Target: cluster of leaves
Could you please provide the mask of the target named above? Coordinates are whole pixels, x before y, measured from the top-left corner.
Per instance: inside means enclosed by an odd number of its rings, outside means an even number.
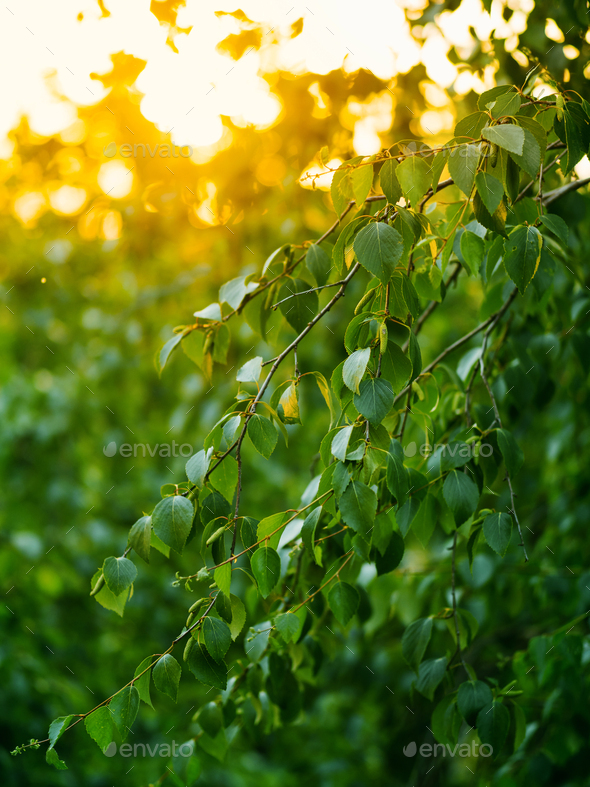
[[[47,762],[64,768],[54,747],[61,735],[80,720],[102,750],[125,739],[143,701],[151,706],[150,684],[176,702],[183,662],[199,682],[220,692],[196,712],[193,742],[220,759],[237,730],[262,723],[266,732],[297,719],[323,659],[321,627],[332,615],[341,627],[370,618],[363,572],[382,578],[399,568],[410,530],[425,547],[436,533],[449,547],[451,606],[444,604],[409,623],[401,639],[402,656],[415,675],[414,690],[436,704],[431,721],[436,740],[456,746],[462,722],[475,728],[481,741],[493,747],[494,757],[522,746],[526,722],[512,682],[504,686],[468,658],[479,628],[475,616],[457,603],[455,576],[457,550],[462,544],[472,567],[484,542],[502,558],[508,551],[516,524],[525,556],[512,485],[523,465],[523,453],[512,433],[503,427],[500,409],[511,379],[506,346],[512,315],[546,309],[552,295],[553,255],[568,244],[567,224],[544,208],[579,184],[574,180],[546,193],[543,179],[559,165],[565,179],[590,146],[590,105],[578,96],[559,92],[542,100],[532,99],[527,83],[523,88],[497,87],[480,96],[478,111],[461,120],[447,146],[429,149],[402,142],[374,157],[348,160],[334,174],[331,197],[339,219],[317,242],[282,246],[268,258],[261,273],[236,278],[222,285],[218,301],[195,313],[196,323],[179,327],[156,357],[160,372],[179,346],[209,379],[215,363],[226,365],[232,325],[241,314],[258,336],[265,337],[271,315],[278,307],[296,337],[274,358],[252,357],[237,370],[238,394],[186,465],[187,480],[163,486],[159,503],[132,526],[124,555],[107,557],[92,579],[92,596],[103,606],[122,615],[138,572],[130,552],[149,563],[152,547],[167,556],[189,550],[200,569],[174,582],[199,595],[181,631],[164,653],[146,657],[125,687],[89,713],[57,718],[50,727]],[[249,449],[270,460],[281,436],[287,443],[302,420],[300,398],[310,377],[327,405],[330,427],[316,438],[315,472],[298,508],[271,513],[259,520],[241,511],[242,486],[249,482]],[[483,320],[424,366],[418,334],[461,274],[481,286]],[[363,291],[342,337],[346,357],[326,376],[319,371],[300,371],[297,353],[300,344],[344,296],[351,281],[364,277]],[[172,763],[180,783],[191,783],[200,775],[197,756]],[[482,333],[484,339],[451,367],[445,358]],[[492,502],[507,481],[512,507],[495,509]],[[420,435],[429,451],[416,453],[406,436]],[[277,383],[274,376],[293,358],[293,372]],[[182,659],[171,652],[182,641]],[[339,229],[334,245],[327,239]]]

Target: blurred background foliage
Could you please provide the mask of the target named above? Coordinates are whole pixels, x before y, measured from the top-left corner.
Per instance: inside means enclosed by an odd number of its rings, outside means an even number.
[[[4,481],[0,505],[0,565],[5,603],[1,606],[0,693],[2,707],[0,765],[5,786],[145,784],[161,775],[162,765],[148,758],[129,760],[107,760],[79,727],[63,739],[60,752],[71,768],[59,773],[46,765],[42,751],[12,759],[7,752],[30,737],[45,738],[48,721],[73,709],[84,712],[124,683],[141,660],[174,637],[187,606],[187,592],[170,587],[174,571],[195,572],[189,551],[169,565],[157,552],[140,574],[124,620],[98,606],[88,595],[90,578],[107,554],[120,554],[130,524],[158,501],[160,485],[183,476],[184,458],[105,456],[103,449],[110,441],[156,445],[174,440],[197,447],[234,396],[234,376],[218,367],[210,384],[184,354],[177,352],[160,380],[152,359],[174,328],[216,298],[218,286],[239,273],[259,271],[266,256],[283,243],[316,239],[334,220],[327,179],[299,180],[308,171],[321,175],[320,149],[327,145],[331,162],[374,152],[401,139],[420,138],[433,145],[448,140],[456,120],[474,109],[479,92],[495,83],[523,84],[527,71],[540,61],[564,87],[586,96],[590,51],[584,2],[474,1],[427,3],[403,3],[421,60],[386,81],[363,69],[294,73],[261,66],[261,74],[281,109],[267,127],[241,124],[224,115],[222,139],[190,157],[110,156],[113,144],[172,145],[172,139],[143,117],[137,80],[146,63],[131,54],[112,52],[112,70],[95,76],[108,93],[98,104],[76,107],[77,120],[53,136],[41,136],[23,118],[10,134],[10,154],[0,161],[2,308],[0,315],[0,462]],[[589,546],[585,531],[589,513],[587,377],[590,349],[587,327],[588,198],[580,191],[554,205],[570,226],[570,273],[559,267],[552,312],[536,314],[536,337],[519,335],[510,350],[536,365],[529,378],[514,364],[503,373],[519,379],[519,394],[504,401],[507,420],[525,448],[526,463],[519,479],[518,500],[533,558],[526,567],[515,547],[503,563],[490,551],[479,555],[471,577],[465,556],[459,566],[466,604],[481,624],[475,657],[503,684],[517,677],[535,721],[527,727],[527,751],[497,762],[486,775],[493,784],[585,784],[589,726],[587,665],[590,655],[587,621],[578,624],[576,646],[566,647],[554,632],[590,606]],[[410,715],[405,708],[412,676],[400,655],[400,634],[427,602],[443,546],[437,538],[426,551],[415,541],[414,571],[403,567],[371,584],[369,624],[330,640],[303,718],[267,737],[260,725],[248,723],[223,764],[203,753],[204,783],[214,785],[295,785],[306,779],[323,786],[474,783],[469,760],[438,764],[430,774],[401,753],[408,740],[427,741],[431,704],[415,694]],[[251,452],[243,506],[256,517],[296,505],[309,480],[320,428],[327,429],[328,413],[312,385],[302,393],[303,423],[269,463]],[[474,325],[482,295],[471,279],[454,290],[420,337],[426,360]],[[235,31],[218,44],[230,67],[252,48],[266,53],[301,34],[303,20],[266,43],[262,22],[234,9]],[[340,331],[355,302],[355,284],[344,306],[330,315],[320,339],[304,346],[302,364],[327,373],[344,357]],[[143,706],[134,730],[137,741],[168,741],[178,708],[160,695],[156,712]],[[231,347],[228,367],[238,366],[253,346],[267,358],[275,354],[242,322]],[[183,28],[177,18],[182,2],[151,2],[172,47]],[[183,677],[181,708],[201,703],[205,691],[190,677]],[[437,82],[430,50],[436,50],[441,74],[451,67],[453,78]],[[476,13],[488,35],[479,34],[462,19]],[[548,359],[545,340],[555,334],[562,344]],[[573,341],[563,335],[575,319],[581,328]],[[558,656],[544,661],[553,646]],[[98,4],[107,17],[109,2]]]

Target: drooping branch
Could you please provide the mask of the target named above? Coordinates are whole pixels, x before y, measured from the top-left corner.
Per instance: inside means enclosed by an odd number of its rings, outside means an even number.
[[[456,596],[456,561],[457,539],[458,532],[456,529],[453,536],[452,555],[451,580],[451,592],[456,641],[456,651],[450,661],[448,667],[452,662],[454,656],[458,654],[469,679],[472,678],[465,662],[461,645],[461,636],[460,632]]]
[[[509,488],[511,499],[511,512],[516,522],[521,541],[519,545],[523,548],[525,563],[529,560],[520,523],[516,512],[514,491],[512,485],[509,471],[506,468],[506,479]],[[480,373],[489,395],[494,409],[495,419],[502,429],[502,423],[501,418],[495,397],[485,373],[483,358],[483,353],[479,360]]]
[[[518,291],[515,287],[509,297],[498,312],[494,314],[471,331],[445,349],[442,353],[423,369],[417,379],[432,371],[441,361],[487,327],[494,321],[500,318],[507,310],[516,296]],[[394,406],[411,388],[411,382],[394,398]]]
[[[546,193],[543,197],[543,205],[548,205],[568,193],[579,189],[589,184],[590,182],[590,177],[574,181],[572,181],[558,188]]]

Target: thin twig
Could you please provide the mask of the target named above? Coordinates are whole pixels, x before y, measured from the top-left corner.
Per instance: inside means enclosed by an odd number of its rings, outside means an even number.
[[[456,571],[456,559],[457,537],[458,531],[455,529],[453,538],[452,555],[451,584],[451,591],[453,611],[453,615],[455,626],[457,648],[456,653],[458,653],[464,668],[469,678],[471,678],[463,656],[461,645],[461,640],[458,617],[455,587]]]
[[[281,304],[291,299],[291,298],[320,291],[325,289],[342,285],[345,281],[343,280],[327,284],[320,286],[304,291],[293,293],[289,296],[274,304],[271,309],[275,310]]]
[[[590,177],[576,181],[572,181],[564,185],[545,194],[543,198],[543,204],[548,205],[570,192],[581,188],[590,183]]]
[[[515,287],[511,294],[500,310],[491,316],[467,334],[448,347],[433,361],[426,367],[421,372],[416,380],[433,370],[445,357],[464,344],[487,327],[499,316],[501,317],[509,307],[516,296],[518,291]],[[403,389],[394,399],[394,405],[406,394],[411,384]]]
[[[198,620],[174,639],[168,649],[161,654],[157,654],[156,660],[139,674],[135,676],[115,693],[84,714],[77,714],[78,717],[64,732],[69,730],[78,724],[95,711],[101,707],[107,704],[116,696],[150,670],[163,656],[168,654],[173,650],[174,646],[188,635],[195,628],[202,622],[214,606],[218,594],[216,594],[203,614]],[[50,742],[48,738],[22,747],[23,749],[31,746]]]
[[[507,468],[506,471],[506,476],[511,498],[511,512],[516,522],[521,541],[519,545],[523,548],[525,563],[529,560],[520,523],[516,513],[515,498],[510,476]],[[495,419],[502,429],[502,423],[501,418],[495,397],[485,373],[483,357],[480,357],[479,362],[480,370],[480,374],[485,385],[494,409]]]

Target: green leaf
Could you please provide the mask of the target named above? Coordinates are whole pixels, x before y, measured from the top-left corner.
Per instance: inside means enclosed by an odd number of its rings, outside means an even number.
[[[305,519],[302,527],[301,534],[302,540],[304,545],[315,562],[318,563],[315,553],[314,546],[316,528],[322,513],[322,508],[318,507],[311,512]]]
[[[123,616],[126,603],[129,597],[129,588],[117,596],[104,584],[101,589],[94,597],[98,603],[106,609],[116,612],[119,616]],[[99,569],[93,576],[91,582],[91,588],[94,588],[99,579],[102,574],[102,569]]]
[[[103,753],[110,745],[114,738],[113,722],[111,714],[108,707],[102,706],[93,712],[83,720],[86,730],[89,735],[97,744]]]
[[[392,227],[382,222],[372,221],[357,234],[353,244],[355,253],[361,265],[380,280],[384,285],[388,282],[392,275],[395,268],[403,253],[403,241],[399,232]]]
[[[382,376],[390,382],[395,393],[399,393],[408,382],[412,374],[412,363],[408,357],[396,343],[389,341],[385,352],[382,356],[382,363],[381,368]]]
[[[505,429],[498,428],[496,431],[498,443],[501,452],[507,469],[511,477],[514,477],[520,470],[524,462],[524,455],[522,450],[511,433]]]
[[[198,680],[207,685],[213,686],[221,690],[225,690],[227,686],[227,666],[224,661],[218,662],[213,659],[208,652],[205,646],[199,643],[195,643],[188,656],[188,666]]]
[[[511,516],[505,513],[495,513],[487,516],[484,521],[483,526],[483,532],[487,543],[496,553],[503,557],[506,553],[511,538],[513,522]]]
[[[499,700],[495,700],[488,706],[483,708],[478,714],[476,724],[479,737],[483,744],[486,744],[492,747],[494,760],[499,755],[506,739],[510,723],[510,715],[508,710]]]
[[[465,136],[475,139],[479,138],[481,131],[486,124],[488,118],[485,112],[479,112],[471,113],[457,122],[454,132],[455,137],[460,137]]]
[[[355,351],[347,358],[342,369],[342,377],[345,384],[352,392],[360,393],[360,383],[365,373],[371,354],[371,347]]]
[[[379,176],[381,188],[387,199],[387,202],[394,205],[398,202],[402,195],[402,191],[396,173],[398,162],[394,159],[387,159],[382,166],[380,172]]]
[[[468,519],[476,510],[479,500],[479,492],[475,483],[469,478],[467,474],[454,469],[446,477],[443,486],[443,496],[453,515],[456,525],[459,526]]]
[[[201,320],[205,320],[209,322],[217,322],[221,321],[222,317],[221,308],[219,303],[215,302],[210,304],[203,309],[195,312],[194,316]]]
[[[397,166],[396,173],[400,185],[405,198],[412,206],[416,206],[419,201],[426,193],[430,187],[432,175],[431,169],[427,164],[424,159],[416,155],[412,155],[405,159]]]
[[[569,231],[568,226],[564,220],[559,216],[555,214],[545,214],[541,216],[541,223],[560,239],[567,247],[569,240]]]
[[[60,760],[57,753],[55,749],[50,746],[46,752],[46,762],[51,765],[52,765],[58,770],[64,770],[68,769],[68,768],[64,761]]]
[[[392,532],[386,548],[383,554],[378,550],[375,554],[375,563],[378,576],[388,573],[396,569],[400,564],[404,554],[405,547],[403,539],[397,532]]]
[[[275,549],[268,547],[259,547],[251,558],[251,567],[259,588],[261,594],[263,598],[267,598],[274,588],[280,577],[280,559]]]
[[[258,523],[257,528],[257,541],[260,542],[264,539],[268,539],[264,545],[272,547],[275,550],[278,546],[282,532],[282,527],[290,517],[289,512],[280,512],[265,518]]]
[[[433,625],[433,621],[431,617],[418,619],[408,626],[403,635],[402,640],[402,653],[405,660],[412,669],[417,673],[430,639]]]
[[[338,500],[341,497],[350,482],[351,478],[350,467],[341,461],[337,463],[333,473],[332,480],[335,495]]]
[[[514,741],[514,752],[518,749],[524,740],[526,733],[526,718],[523,710],[517,703],[512,702],[513,717],[515,730]]]
[[[510,85],[500,85],[483,92],[478,99],[478,109],[483,110],[490,109],[499,97],[507,93],[514,93],[514,87]]]
[[[471,459],[471,447],[462,441],[457,441],[453,440],[443,447],[440,457],[440,463],[441,473],[445,473],[449,470],[462,467]],[[478,347],[478,353],[480,352]]]
[[[511,153],[509,154],[519,167],[532,177],[536,177],[540,167],[541,159],[541,150],[536,138],[530,130],[525,127],[524,132],[525,137],[522,156]]]
[[[109,557],[104,560],[103,568],[103,572],[107,586],[115,595],[119,595],[124,591],[131,586],[137,575],[137,569],[131,560],[124,558]]]
[[[332,261],[337,270],[341,275],[345,275],[352,261],[351,257],[352,245],[357,232],[371,221],[370,217],[364,216],[352,220],[342,231],[337,240],[332,253]]]
[[[417,537],[424,548],[426,548],[434,530],[436,522],[436,500],[433,494],[427,494],[423,501],[422,501],[413,521],[412,528],[414,533]]]
[[[478,275],[482,263],[485,255],[485,242],[481,237],[470,231],[466,230],[461,234],[460,243],[460,249],[468,268],[469,272],[473,275]]]
[[[156,365],[159,376],[161,374],[169,358],[173,351],[182,340],[184,335],[181,333],[177,333],[172,338],[167,341],[156,358]]]
[[[383,556],[392,537],[393,529],[392,521],[389,514],[381,513],[376,516],[372,533],[371,544],[378,551],[381,556]]]
[[[568,101],[564,113],[565,132],[567,147],[567,152],[566,163],[562,163],[562,169],[564,174],[568,174],[583,157],[588,151],[588,128],[589,118],[580,106],[575,101]]]
[[[257,383],[261,375],[262,369],[263,358],[258,355],[244,364],[237,372],[236,379],[239,382],[250,382]]]
[[[203,622],[202,627],[202,631],[206,648],[209,653],[217,662],[221,662],[229,649],[231,642],[231,634],[230,629],[226,622],[222,620],[207,616]]]
[[[452,694],[447,694],[437,705],[432,714],[431,723],[431,729],[436,741],[444,745],[454,746],[456,742],[456,736],[453,736],[453,722],[458,721],[457,728],[457,733],[462,720],[456,708],[456,695]]]
[[[286,643],[289,643],[297,633],[300,627],[300,621],[294,613],[290,612],[287,612],[279,615],[275,618],[275,624],[279,632]]]
[[[152,520],[151,516],[143,516],[131,528],[128,539],[128,543],[141,558],[147,563],[149,563],[152,527]]]
[[[308,248],[305,259],[307,268],[314,278],[318,286],[323,286],[328,280],[332,267],[332,262],[324,250],[318,245],[314,243]]]
[[[50,746],[49,748],[53,748],[58,740],[68,727],[73,718],[73,714],[68,716],[60,717],[54,720],[50,725],[48,735]]]
[[[329,605],[336,618],[341,625],[346,626],[355,613],[359,605],[360,597],[356,588],[345,582],[339,581],[331,588],[328,599]]]
[[[340,216],[349,203],[353,198],[351,175],[351,165],[356,159],[344,163],[334,174],[331,183],[331,195],[336,213]]]
[[[343,521],[354,530],[362,535],[367,535],[373,525],[376,514],[377,506],[377,497],[374,491],[361,482],[354,479],[348,486],[338,502],[338,505],[341,512]]]
[[[153,656],[149,656],[144,659],[136,669],[134,673],[134,680],[133,684],[138,691],[140,699],[148,705],[153,708],[150,693],[151,669],[148,669],[151,667]],[[135,678],[140,675],[142,676],[135,679]]]
[[[283,423],[288,424],[296,424],[301,423],[300,419],[298,389],[298,385],[294,382],[289,385],[281,395],[278,406],[278,414]]]
[[[497,97],[491,109],[492,118],[497,119],[504,116],[513,116],[517,114],[521,106],[521,96],[515,91],[511,91]]]
[[[175,702],[177,702],[178,690],[182,669],[177,660],[170,654],[164,654],[153,667],[152,673],[154,684],[157,690],[167,695]]]
[[[187,498],[177,495],[162,499],[156,506],[152,514],[152,521],[155,534],[168,546],[181,554],[191,529],[194,512],[193,504]]]
[[[363,205],[371,189],[373,180],[373,163],[363,165],[354,169],[351,175],[351,182],[355,201],[359,207]]]
[[[474,180],[481,153],[478,145],[470,144],[465,144],[451,150],[448,161],[448,166],[449,172],[454,182],[457,186],[466,196],[470,196],[474,184]]]
[[[248,422],[247,431],[249,437],[256,450],[267,459],[271,456],[276,446],[278,439],[278,434],[276,429],[269,419],[254,413]]]
[[[315,371],[311,373],[315,379],[321,394],[329,409],[331,417],[331,425],[334,423],[337,417],[337,412],[334,404],[332,392],[324,375],[319,372]]]
[[[419,672],[418,679],[416,683],[416,690],[429,700],[432,701],[436,689],[444,677],[447,668],[448,660],[445,656],[437,659],[430,659],[422,662],[419,667]]]
[[[214,580],[221,592],[228,598],[230,597],[231,579],[232,572],[231,563],[225,563],[222,565],[217,567],[214,572]]]
[[[394,394],[391,384],[386,380],[380,378],[364,380],[360,385],[360,393],[354,395],[354,404],[359,413],[369,420],[372,425],[378,425],[385,417],[393,406]]]
[[[221,592],[216,595],[215,609],[218,616],[228,624],[230,624],[232,619],[231,604],[230,599],[232,595],[228,593],[227,595]],[[204,601],[208,601],[205,597]],[[230,565],[229,563],[224,565]]]
[[[190,457],[186,464],[186,474],[188,479],[199,488],[203,488],[205,476],[208,470],[211,456],[213,448],[208,451],[202,450]]]
[[[138,712],[140,699],[138,690],[132,685],[126,687],[116,695],[111,701],[108,706],[109,711],[111,712],[113,721],[120,733],[123,742],[125,740]]]
[[[354,424],[340,428],[337,431],[331,442],[331,452],[334,457],[343,461],[345,461],[351,436],[355,426]]]
[[[316,314],[318,310],[318,297],[317,292],[308,292],[311,288],[308,282],[297,278],[286,280],[279,292],[279,301],[284,301],[278,306],[288,322],[294,329],[297,333],[301,333]],[[299,296],[298,293],[307,293]]]
[[[525,138],[524,130],[519,126],[512,124],[501,124],[503,125],[489,126],[485,127],[482,131],[483,138],[516,155],[522,155]]]
[[[241,304],[246,295],[257,289],[259,285],[257,281],[246,284],[246,276],[240,276],[224,283],[219,290],[219,297],[220,303],[226,302],[232,309],[237,310]]]
[[[231,507],[227,500],[222,495],[217,492],[211,494],[206,496],[202,502],[200,510],[200,516],[203,526],[216,519],[224,517],[228,518],[231,511]]]
[[[272,252],[267,258],[263,266],[262,273],[263,275],[267,275],[272,278],[278,275],[283,269],[283,265],[286,261],[286,256],[288,253],[290,248],[290,244],[284,244]]]
[[[222,710],[218,704],[214,702],[209,702],[200,709],[197,719],[199,724],[208,735],[214,738],[216,736],[223,726],[223,715]]]
[[[232,640],[236,640],[244,626],[246,619],[246,610],[244,605],[240,598],[232,594],[230,598],[232,617],[230,625],[230,631]]]
[[[477,715],[482,708],[487,707],[493,702],[492,691],[486,683],[476,680],[462,683],[459,687],[457,698],[457,704],[459,711],[467,723],[471,726],[476,722]]]
[[[238,480],[238,464],[232,455],[224,457],[226,458],[210,473],[209,478],[211,484],[227,501],[231,503]]]
[[[507,208],[504,201],[500,204],[494,214],[490,214],[481,199],[479,192],[476,191],[473,198],[473,209],[477,221],[485,227],[505,237],[506,237],[505,227],[507,215]]]
[[[412,370],[411,381],[415,380],[421,374],[422,368],[422,360],[420,347],[418,339],[414,332],[412,331],[409,338],[409,353],[412,366]]]
[[[492,175],[485,172],[478,172],[475,177],[475,183],[478,192],[484,205],[490,214],[494,213],[501,203],[504,195],[504,189],[502,183]]]
[[[386,471],[386,483],[389,490],[401,506],[406,496],[408,489],[408,475],[403,463],[404,452],[400,444],[397,440],[392,440],[390,444],[387,460]]]
[[[542,237],[538,230],[532,226],[519,225],[512,230],[504,244],[504,264],[509,276],[517,286],[520,293],[524,294],[525,290],[537,271],[541,255]]]

